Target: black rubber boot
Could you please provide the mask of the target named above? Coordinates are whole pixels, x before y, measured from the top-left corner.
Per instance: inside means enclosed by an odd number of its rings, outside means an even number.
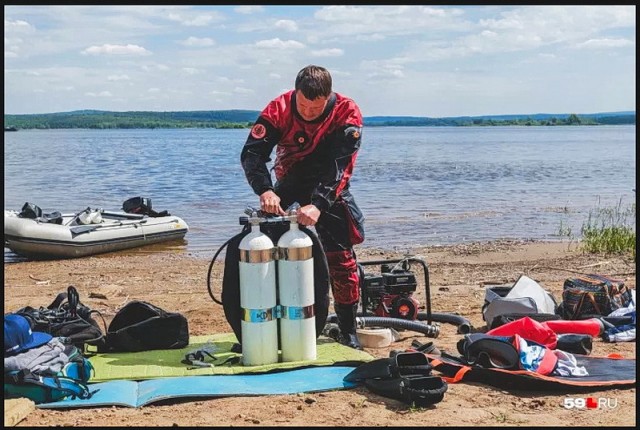
[[[340,331],[337,341],[342,344],[358,350],[362,350],[362,348],[357,337],[356,330],[356,318],[358,305],[358,301],[357,303],[347,305],[335,303],[334,306],[338,322],[338,326]]]

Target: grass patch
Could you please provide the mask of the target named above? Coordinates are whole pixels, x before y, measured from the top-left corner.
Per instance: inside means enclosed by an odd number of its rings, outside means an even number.
[[[616,254],[630,254],[635,262],[636,258],[636,234],[635,230],[636,208],[635,202],[624,208],[622,204],[622,199],[620,199],[615,207],[597,207],[589,212],[588,220],[581,227],[582,240],[580,245],[582,250],[589,253],[598,253],[607,255]]]

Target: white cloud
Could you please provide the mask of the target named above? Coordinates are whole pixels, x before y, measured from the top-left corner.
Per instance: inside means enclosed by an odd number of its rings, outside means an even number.
[[[209,38],[200,38],[191,36],[184,40],[180,42],[181,44],[185,46],[196,47],[205,47],[212,46],[216,43],[213,39]]]
[[[190,75],[195,75],[201,72],[200,71],[200,70],[190,67],[183,67],[182,70],[185,74]]]
[[[291,20],[286,19],[284,20],[279,20],[275,22],[275,26],[276,28],[288,31],[292,31],[293,32],[298,30],[298,26],[296,22]]]
[[[140,46],[131,44],[123,45],[119,45],[105,44],[100,46],[92,46],[82,51],[82,54],[87,55],[151,55],[151,52]]]
[[[220,21],[221,17],[216,14],[193,14],[186,16],[183,14],[175,13],[171,13],[167,16],[169,20],[178,22],[182,25],[190,27],[200,27],[207,26],[215,22]]]
[[[525,49],[534,46],[552,44],[561,42],[580,41],[587,39],[591,35],[609,29],[627,26],[635,25],[635,11],[631,8],[623,6],[523,6],[502,12],[499,18],[485,19],[480,20],[479,25],[493,31],[498,35],[500,44],[510,49],[521,47]]]
[[[593,48],[597,49],[606,48],[621,48],[634,46],[635,42],[628,39],[606,39],[590,39],[584,42],[576,44],[576,48],[584,48],[588,49]]]
[[[246,14],[246,15],[250,14],[259,13],[264,11],[264,7],[262,6],[239,6],[235,8],[234,7],[234,11],[240,14]]]
[[[141,66],[142,70],[147,72],[160,71],[167,71],[171,69],[166,65],[162,64],[146,64]]]
[[[375,69],[367,75],[370,78],[404,78],[405,75],[400,65],[396,65],[388,64],[381,68]]]
[[[338,48],[330,48],[326,49],[316,50],[311,51],[311,56],[316,57],[336,57],[344,55],[344,51],[342,49]]]
[[[235,78],[230,78],[225,76],[221,76],[216,78],[216,81],[225,84],[235,83],[234,84],[244,83],[244,81],[243,79]]]
[[[233,90],[234,93],[241,94],[253,94],[254,92],[255,91],[249,88],[239,87],[235,87]]]
[[[35,31],[35,27],[23,20],[14,20],[4,19],[4,29],[5,33],[30,33]]]
[[[339,39],[347,35],[358,37],[367,37],[374,34],[377,39],[383,35],[397,35],[422,33],[423,35],[436,34],[439,30],[456,31],[467,28],[471,25],[464,17],[460,8],[444,8],[440,6],[387,6],[328,6],[320,8],[315,14],[316,18],[325,24],[323,28],[318,30],[317,38],[330,40]]]
[[[278,38],[267,40],[263,40],[256,42],[256,46],[260,48],[264,48],[289,49],[300,49],[305,47],[305,45],[297,41],[293,40],[288,40],[284,41]]]
[[[112,97],[112,94],[108,91],[102,91],[98,93],[90,92],[86,92],[85,95],[91,97],[103,97],[108,98]]]
[[[130,80],[130,77],[128,75],[124,74],[119,74],[121,75],[111,75],[107,77],[107,80],[110,81],[126,81]]]
[[[63,111],[101,106],[129,110],[209,108],[236,108],[259,109],[280,90],[291,89],[297,70],[308,64],[322,64],[331,70],[336,89],[354,97],[368,114],[393,114],[398,105],[404,111],[461,114],[483,110],[501,113],[521,105],[518,111],[525,112],[537,101],[538,110],[555,111],[557,106],[577,103],[581,111],[606,111],[612,105],[624,110],[635,107],[635,6],[400,5],[266,6],[205,5],[167,6],[35,6],[5,6],[5,110],[14,112]],[[112,90],[115,96],[98,98],[98,88]],[[33,98],[34,90],[43,91],[46,97]],[[160,93],[149,93],[147,88],[160,88]],[[588,87],[599,88],[597,92],[583,91]],[[377,89],[375,96],[370,92],[373,84]],[[550,107],[541,110],[545,99]]]
[[[381,41],[385,39],[385,36],[381,34],[374,33],[372,34],[360,34],[356,36],[356,40],[359,41],[368,42],[372,42]]]

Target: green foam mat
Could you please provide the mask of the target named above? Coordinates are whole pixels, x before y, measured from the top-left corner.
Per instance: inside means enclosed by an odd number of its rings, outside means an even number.
[[[313,366],[357,366],[374,358],[369,354],[340,344],[330,338],[320,337],[317,341],[317,360],[284,362],[255,366],[243,366],[240,359],[242,354],[231,352],[232,345],[238,341],[233,333],[225,333],[190,337],[190,343],[187,347],[180,349],[156,350],[120,353],[101,353],[88,357],[96,371],[90,382],[97,382],[115,380],[142,380],[169,377],[205,375],[227,375],[270,372],[280,370],[295,369]],[[213,365],[210,367],[202,367],[182,363],[187,354],[199,350],[206,351],[214,357],[204,355],[204,363]]]

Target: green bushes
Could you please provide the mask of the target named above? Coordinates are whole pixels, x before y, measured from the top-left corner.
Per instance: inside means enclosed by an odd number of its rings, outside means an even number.
[[[636,206],[635,202],[626,208],[622,206],[622,199],[620,199],[617,205],[613,207],[597,207],[589,212],[588,218],[581,228],[582,240],[580,246],[585,252],[607,254],[630,254],[635,262],[636,256],[636,237],[635,226]]]

